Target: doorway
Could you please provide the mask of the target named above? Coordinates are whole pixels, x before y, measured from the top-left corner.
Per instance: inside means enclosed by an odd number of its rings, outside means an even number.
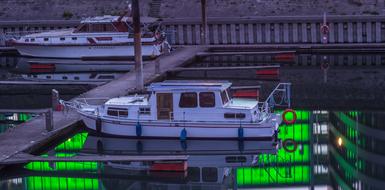
[[[160,119],[172,119],[170,113],[173,112],[173,98],[172,93],[157,93],[157,118]]]

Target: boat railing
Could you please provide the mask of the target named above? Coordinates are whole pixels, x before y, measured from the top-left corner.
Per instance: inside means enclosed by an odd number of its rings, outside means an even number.
[[[260,111],[263,113],[270,113],[271,110],[275,107],[291,107],[291,83],[279,83],[270,94],[266,99],[264,102],[260,102],[259,105]]]
[[[169,112],[169,116],[170,122],[174,121],[174,112]]]
[[[69,101],[59,100],[59,103],[64,106],[76,109],[81,109],[86,107],[89,108],[95,108],[95,109],[99,106],[103,104],[111,98],[105,97],[101,98],[76,98],[72,100]]]

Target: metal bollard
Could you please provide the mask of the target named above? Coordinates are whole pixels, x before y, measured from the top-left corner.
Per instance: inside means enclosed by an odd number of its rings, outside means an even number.
[[[49,132],[53,130],[53,113],[52,109],[48,109],[47,112],[44,113],[45,117],[45,122],[46,130]]]
[[[60,107],[59,98],[60,100],[59,93],[56,89],[52,89],[52,109],[56,111],[61,111],[57,109],[61,108]]]

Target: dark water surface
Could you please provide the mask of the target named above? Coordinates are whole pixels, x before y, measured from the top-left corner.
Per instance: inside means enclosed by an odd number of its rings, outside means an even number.
[[[189,67],[228,66],[242,66],[256,64],[282,64],[277,76],[258,75],[254,69],[239,71],[239,70],[195,72],[191,71],[169,74],[167,79],[227,79],[237,86],[262,85],[261,98],[278,82],[292,82],[292,106],[297,112],[297,122],[292,125],[281,125],[279,135],[280,142],[277,147],[272,141],[188,141],[184,144],[177,140],[142,140],[106,137],[100,137],[86,131],[82,130],[47,149],[42,155],[65,157],[83,155],[189,155],[187,172],[156,172],[151,170],[151,163],[141,162],[122,163],[110,162],[32,162],[24,166],[15,166],[1,171],[0,189],[213,189],[241,189],[245,188],[280,189],[296,188],[303,189],[383,189],[385,185],[385,126],[385,101],[384,96],[385,84],[385,57],[379,54],[365,55],[297,55],[292,59],[270,56],[240,56],[228,58],[220,57],[199,60]],[[11,125],[20,121],[11,114],[0,117],[0,125]]]

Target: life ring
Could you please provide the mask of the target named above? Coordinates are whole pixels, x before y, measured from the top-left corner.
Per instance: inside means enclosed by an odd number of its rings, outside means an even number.
[[[328,25],[322,25],[321,28],[321,33],[325,35],[327,35],[329,33],[329,29]]]
[[[285,124],[289,125],[290,124],[294,124],[296,121],[297,117],[296,112],[292,109],[286,109],[282,114],[282,118]],[[293,114],[293,118],[292,120],[288,120],[287,121],[286,116],[288,113],[292,113]]]
[[[282,145],[285,151],[291,153],[296,151],[298,146],[298,144],[292,139],[285,139],[282,143]],[[292,144],[293,146],[293,148],[291,149],[288,148],[288,144],[289,145]]]
[[[329,63],[326,62],[321,64],[321,67],[323,70],[327,70],[329,67]]]

